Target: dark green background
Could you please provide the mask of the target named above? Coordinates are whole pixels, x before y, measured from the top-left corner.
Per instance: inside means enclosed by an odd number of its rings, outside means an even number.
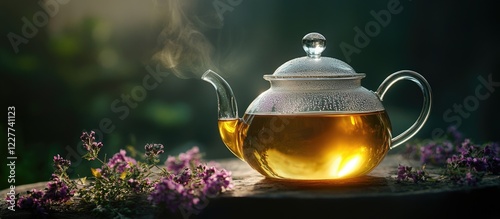
[[[261,76],[271,73],[285,61],[305,55],[300,43],[303,36],[310,32],[321,32],[329,41],[323,55],[349,61],[339,46],[343,42],[354,46],[355,26],[361,29],[377,20],[369,12],[387,10],[389,1],[277,1],[252,0],[234,1],[184,1],[177,10],[171,7],[176,1],[73,1],[59,6],[57,13],[25,44],[20,44],[16,54],[8,38],[9,32],[22,36],[23,16],[32,22],[33,15],[43,10],[36,1],[5,1],[1,3],[1,42],[0,53],[3,121],[0,126],[4,131],[0,138],[5,149],[0,150],[3,161],[6,157],[7,106],[16,106],[16,185],[48,180],[52,169],[52,156],[58,153],[64,156],[81,151],[79,138],[83,130],[99,129],[99,122],[106,118],[116,127],[111,133],[103,133],[104,153],[110,155],[129,145],[141,152],[145,143],[161,143],[165,145],[167,154],[177,154],[195,145],[200,147],[207,159],[233,157],[221,142],[217,129],[217,114],[216,97],[212,86],[198,79],[204,68],[198,61],[187,56],[179,66],[187,79],[176,78],[171,69],[160,69],[170,74],[125,116],[113,110],[111,104],[141,85],[148,72],[145,67],[155,68],[159,64],[151,59],[158,50],[158,37],[163,29],[180,17],[193,23],[181,23],[179,31],[189,27],[202,33],[213,48],[210,58],[221,75],[231,84],[238,101],[240,116],[255,97],[270,86]],[[428,122],[416,137],[431,138],[433,130],[446,128],[457,121],[444,118],[445,112],[473,97],[477,87],[481,85],[477,77],[499,81],[500,36],[497,10],[492,1],[412,1],[400,0],[399,13],[391,15],[391,20],[377,31],[360,53],[351,54],[349,64],[359,72],[367,73],[361,84],[372,91],[392,72],[408,68],[421,73],[431,84],[433,96],[433,108]],[[459,129],[476,142],[499,141],[499,93],[500,87],[496,87],[487,99],[477,101],[476,107],[465,115],[449,114],[461,120]],[[400,82],[387,93],[384,103],[392,121],[395,134],[400,133],[412,124],[421,109],[422,97],[417,86],[409,82]],[[72,156],[74,174],[89,175],[89,168],[99,164],[82,162]],[[213,2],[222,2],[228,7],[219,20]],[[1,165],[1,188],[8,186],[6,164]]]

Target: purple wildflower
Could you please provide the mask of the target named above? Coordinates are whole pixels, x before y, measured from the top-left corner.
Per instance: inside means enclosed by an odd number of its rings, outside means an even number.
[[[57,204],[66,202],[70,200],[73,196],[74,192],[68,188],[66,184],[53,175],[54,181],[49,182],[46,187],[44,191],[34,189],[30,191],[28,191],[26,195],[19,198],[17,202],[17,206],[21,209],[30,209],[37,215],[43,218],[47,217],[48,215],[47,209],[49,209],[51,204],[57,203]]]
[[[496,175],[496,174],[500,174],[500,147],[498,143],[489,143],[484,146],[483,152],[484,158],[485,158],[488,165],[488,171]]]
[[[147,160],[151,163],[155,163],[159,162],[159,160],[158,158],[160,154],[164,153],[164,146],[161,144],[146,144],[145,147],[145,152],[146,160]]]
[[[22,209],[28,209],[38,204],[42,205],[40,200],[41,200],[44,194],[44,192],[36,189],[31,189],[33,190],[27,191],[27,196],[22,196],[18,199],[17,206]]]
[[[500,157],[498,157],[498,144],[494,143],[487,144],[483,146],[474,145],[469,139],[465,139],[459,146],[457,149],[458,153],[447,159],[447,172],[449,175],[448,179],[452,182],[457,184],[476,185],[481,179],[483,175],[487,173],[496,174],[500,174]]]
[[[200,198],[200,192],[199,188],[191,186],[195,184],[190,184],[186,186],[179,184],[181,183],[176,182],[174,178],[170,177],[164,177],[156,184],[152,193],[148,196],[148,200],[154,205],[161,208],[165,208],[173,212],[179,209],[190,210],[199,208]]]
[[[107,164],[109,168],[113,169],[114,168],[116,172],[121,173],[131,168],[131,165],[135,165],[137,164],[136,160],[130,157],[126,156],[126,151],[122,149],[119,153],[114,154],[109,160]]]
[[[97,157],[97,155],[100,150],[103,146],[102,142],[95,142],[95,132],[93,131],[91,131],[89,135],[87,132],[83,132],[80,138],[81,139],[83,143],[83,147],[87,150],[87,155],[86,153],[83,157],[88,160],[95,160]]]
[[[88,151],[90,151],[102,148],[103,144],[100,142],[95,142],[95,132],[93,131],[91,131],[89,135],[87,132],[83,132],[80,138],[82,140],[84,148]]]
[[[187,151],[184,153],[180,153],[178,157],[170,156],[169,155],[165,163],[167,170],[172,172],[176,174],[180,173],[186,168],[190,168],[195,167],[201,163],[201,155],[199,151],[199,148],[195,146],[191,149]]]
[[[42,198],[45,202],[48,202],[53,203],[51,202],[61,203],[70,200],[74,193],[74,191],[70,190],[66,184],[58,179],[47,183],[46,189],[45,193]]]
[[[132,178],[127,181],[128,186],[135,192],[137,193],[147,191],[151,188],[151,182],[149,178],[142,178],[134,179]]]
[[[482,148],[478,146],[472,144],[468,138],[460,145],[462,146],[458,149],[459,153],[458,155],[455,155],[448,159],[448,164],[453,164],[459,167],[466,167],[470,169],[481,172],[485,172],[489,171],[489,156],[485,156],[485,154],[491,155],[491,151],[489,147]]]
[[[193,166],[193,168],[185,167],[181,170],[177,170],[177,172],[161,179],[155,186],[152,193],[149,195],[148,199],[152,204],[169,209],[173,212],[178,209],[183,209],[187,210],[194,209],[198,209],[200,204],[200,200],[215,196],[225,191],[233,188],[231,173],[223,169],[218,169],[212,166],[210,167],[200,163],[199,151],[195,148],[187,152],[176,161],[182,161],[181,164]],[[179,164],[176,168],[181,168]],[[189,160],[188,158],[193,159],[195,160]]]
[[[203,180],[205,184],[205,186],[203,189],[204,194],[205,194],[210,197],[210,196],[214,196],[219,194],[227,189],[231,189],[232,188],[232,184],[231,173],[223,169],[218,170],[213,167],[209,168],[208,168]]]
[[[59,170],[63,170],[69,168],[67,167],[71,166],[71,161],[63,158],[58,154],[56,155],[58,156],[54,156],[53,159],[55,169]]]
[[[66,175],[66,171],[71,165],[71,164],[70,160],[63,159],[59,154],[56,154],[58,155],[53,157],[53,161],[54,173],[58,175]],[[53,177],[54,179],[54,176]]]
[[[450,155],[454,153],[454,147],[452,143],[448,141],[445,141],[441,143],[431,142],[425,145],[420,148],[420,160],[421,164],[433,164],[438,165],[445,164],[447,159]]]
[[[28,190],[27,195],[23,196],[20,197],[17,202],[17,206],[21,209],[27,209],[32,210],[32,212],[36,215],[41,218],[46,218],[48,215],[48,213],[44,205],[45,205],[44,201],[42,198],[44,194],[43,191],[33,189],[29,191]]]
[[[165,207],[171,211],[174,212],[180,207],[186,204],[186,196],[185,198],[186,191],[184,186],[174,181],[172,177],[164,177],[155,185],[152,193],[148,196],[148,200],[155,206]]]
[[[174,180],[182,185],[186,185],[191,181],[192,177],[192,172],[190,168],[185,168],[181,173],[174,177]]]
[[[406,181],[411,180],[415,183],[428,180],[427,179],[427,174],[423,169],[414,171],[410,166],[398,165],[397,178],[397,183]]]
[[[471,139],[466,139],[457,146],[457,152],[462,155],[465,156],[472,154],[472,152],[474,152],[476,148],[476,146],[474,146],[470,140]]]
[[[407,180],[408,176],[408,172],[411,172],[412,167],[404,166],[402,165],[398,165],[397,174],[397,182],[401,182]]]
[[[161,144],[146,144],[145,147],[145,155],[149,157],[150,156],[156,156],[161,154],[164,153],[164,146]]]

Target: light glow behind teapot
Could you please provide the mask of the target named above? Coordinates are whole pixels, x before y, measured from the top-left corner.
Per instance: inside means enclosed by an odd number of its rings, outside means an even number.
[[[424,77],[413,71],[405,70],[396,72],[387,77],[375,93],[361,86],[361,80],[366,74],[356,73],[352,67],[341,60],[320,56],[326,46],[326,40],[320,33],[309,33],[302,40],[307,56],[293,59],[278,67],[272,75],[263,75],[270,83],[270,88],[261,94],[249,105],[242,118],[238,117],[236,100],[228,83],[218,74],[209,70],[201,77],[215,87],[218,100],[219,130],[222,140],[235,156],[246,162],[254,169],[266,177],[281,179],[300,180],[317,180],[350,178],[369,174],[383,159],[389,150],[405,142],[419,131],[428,118],[431,107],[431,89]],[[409,80],[414,82],[421,88],[424,98],[422,111],[416,122],[404,132],[393,138],[391,123],[382,103],[384,94],[398,80]]]

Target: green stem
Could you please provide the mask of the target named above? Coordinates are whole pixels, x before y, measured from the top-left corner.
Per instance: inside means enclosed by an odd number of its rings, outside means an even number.
[[[105,165],[107,164],[96,156],[96,158],[95,156],[96,160],[100,161],[101,163],[101,164]],[[97,154],[96,153],[96,155],[97,155]]]
[[[158,166],[155,164],[154,166],[162,171],[162,173],[167,175],[167,176],[171,174],[164,168],[162,168]]]

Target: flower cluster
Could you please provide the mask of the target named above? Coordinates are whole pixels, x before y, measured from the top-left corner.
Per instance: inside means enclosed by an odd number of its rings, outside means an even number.
[[[398,166],[397,177],[397,182],[402,182],[406,181],[411,180],[415,183],[427,181],[428,177],[429,178],[428,174],[424,171],[424,167],[420,170],[413,170],[413,168],[409,166],[400,165]]]
[[[458,131],[456,127],[450,126],[447,130],[445,139],[441,139],[437,141],[428,140],[426,141],[418,142],[414,144],[407,144],[407,149],[405,155],[410,158],[419,159],[422,164],[439,165],[443,165],[447,163],[447,159],[453,155],[457,153],[457,149],[455,145],[459,145],[464,139],[462,133]]]
[[[475,144],[469,139],[463,137],[463,134],[458,131],[454,126],[448,128],[447,134],[447,138],[436,141],[430,141],[407,145],[407,153],[408,157],[419,159],[422,165],[427,164],[437,166],[442,165],[446,167],[441,178],[454,184],[469,185],[477,185],[484,175],[489,174],[497,175],[500,174],[500,147],[498,143],[489,143],[481,145]],[[398,176],[397,180],[399,181],[413,175],[408,173],[411,169],[406,167],[398,166]],[[414,153],[417,151],[421,153]]]
[[[489,143],[482,146],[474,145],[469,139],[465,139],[463,143],[457,148],[458,154],[453,155],[447,159],[447,164],[446,173],[452,182],[459,184],[476,185],[481,180],[482,176],[488,173],[497,175],[500,174],[500,146],[496,143]]]
[[[67,169],[71,166],[71,162],[70,161],[63,158],[58,154],[57,155],[53,157],[53,160],[54,174],[60,175],[66,173]]]
[[[185,167],[193,168],[194,167],[198,166],[201,162],[202,155],[200,154],[199,150],[200,149],[196,146],[189,150],[184,153],[180,153],[178,157],[170,156],[169,155],[165,163],[167,170],[176,173],[183,171]]]
[[[214,167],[208,167],[204,165],[199,165],[197,169],[199,173],[197,175],[201,178],[204,185],[202,190],[204,195],[211,196],[215,196],[219,194],[227,189],[232,189],[233,186],[231,180],[231,173],[223,169],[217,169]]]
[[[189,168],[196,163],[192,161],[186,163],[182,170],[171,175],[163,178],[157,183],[155,184],[153,192],[148,196],[148,200],[155,206],[169,210],[172,212],[179,210],[189,211],[189,212],[202,210],[208,198],[216,196],[225,191],[233,188],[232,182],[231,173],[223,169],[218,169],[214,166],[209,167],[203,164],[199,164],[194,168]]]
[[[29,191],[28,190],[27,195],[20,197],[17,201],[17,206],[21,209],[27,209],[31,210],[34,214],[42,218],[47,218],[48,214],[46,207],[46,203],[43,197],[44,196],[44,192],[36,189],[33,189]]]
[[[110,203],[117,203],[131,199],[133,197],[150,191],[152,186],[151,179],[148,177],[152,174],[151,167],[144,163],[138,161],[131,157],[127,156],[127,152],[124,149],[115,154],[106,162],[97,158],[97,160],[101,161],[101,168],[91,168],[91,172],[93,176],[92,181],[89,185],[82,187],[79,191],[79,195],[81,198],[81,202],[93,205],[97,208],[96,212],[100,212],[104,210],[101,206],[104,206]],[[113,211],[120,211],[120,209],[107,209]],[[99,215],[107,218],[110,215]]]
[[[43,218],[48,217],[48,212],[52,206],[63,204],[72,199],[73,195],[74,197],[75,190],[72,189],[57,176],[58,175],[52,174],[52,181],[48,182],[44,190],[39,190],[33,189],[27,192],[26,196],[21,196],[17,201],[17,207],[21,209],[28,209],[33,211],[37,215]]]
[[[122,149],[121,149],[119,153],[114,154],[108,161],[106,165],[109,168],[120,174],[126,171],[131,169],[133,166],[137,164],[137,161],[133,158],[130,157],[126,155],[126,151]]]
[[[454,154],[455,152],[456,154],[455,148],[452,142],[448,141],[445,141],[441,142],[430,142],[420,148],[420,162],[423,164],[441,165],[446,163],[448,158]]]
[[[56,176],[53,176],[53,180],[48,183],[47,184],[43,198],[45,200],[48,202],[64,203],[72,198],[74,194],[74,190],[70,190],[68,186],[61,179]]]
[[[158,183],[155,184],[153,192],[148,196],[148,200],[154,204],[158,206],[162,205],[172,211],[177,211],[179,206],[185,206],[189,207],[196,204],[200,200],[195,200],[189,196],[192,196],[192,191],[185,189],[183,185],[174,181],[172,177],[166,177],[161,179]]]
[[[29,209],[42,218],[49,216],[49,212],[53,206],[61,206],[71,201],[76,197],[83,206],[94,206],[92,212],[104,217],[117,217],[131,212],[128,207],[116,203],[128,203],[135,206],[137,197],[143,198],[142,203],[162,209],[167,209],[174,212],[180,209],[198,211],[205,207],[207,198],[212,198],[232,188],[232,182],[231,173],[219,167],[216,162],[203,163],[201,154],[198,147],[194,147],[187,151],[176,156],[168,156],[163,168],[158,166],[160,154],[164,153],[164,146],[160,144],[146,144],[144,156],[146,162],[142,162],[127,155],[126,150],[121,150],[106,161],[99,158],[98,153],[103,146],[102,142],[96,142],[94,132],[85,132],[80,136],[87,153],[82,157],[90,161],[95,159],[101,163],[100,168],[91,168],[92,177],[87,182],[87,177],[71,180],[68,176],[67,171],[72,163],[59,155],[53,157],[54,174],[44,190],[31,190],[17,200],[17,207],[21,209]]]

